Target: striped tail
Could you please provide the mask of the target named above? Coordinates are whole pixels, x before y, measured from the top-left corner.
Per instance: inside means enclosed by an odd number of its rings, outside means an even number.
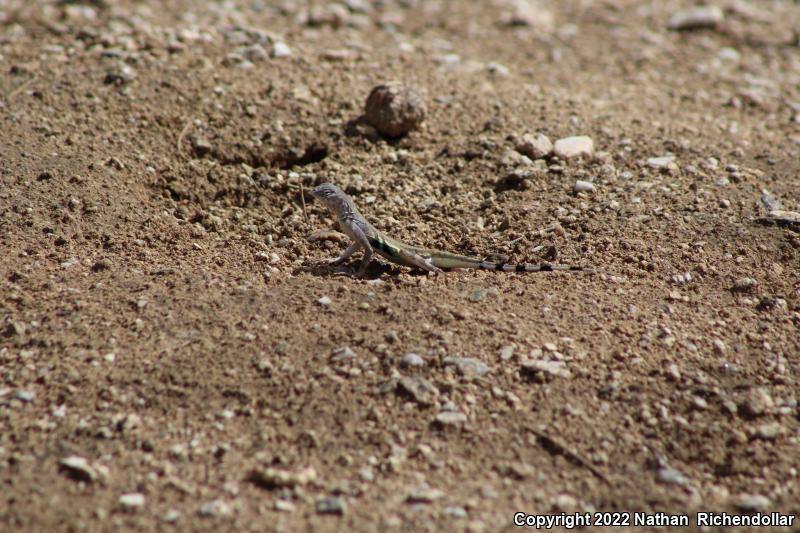
[[[595,270],[584,267],[567,265],[543,263],[539,264],[530,264],[526,263],[520,264],[482,262],[476,267],[480,269],[509,272],[540,272],[563,271],[576,271],[591,272]]]

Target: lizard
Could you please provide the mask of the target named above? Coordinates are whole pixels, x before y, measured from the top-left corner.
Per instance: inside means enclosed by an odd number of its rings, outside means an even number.
[[[393,263],[408,267],[414,267],[437,274],[442,273],[444,269],[478,269],[511,272],[580,271],[591,272],[595,269],[577,266],[545,263],[537,264],[515,264],[490,262],[475,258],[434,249],[410,245],[384,234],[367,221],[359,211],[351,197],[334,184],[324,183],[311,190],[311,195],[322,202],[335,216],[341,228],[354,242],[336,258],[328,262],[337,265],[343,263],[359,250],[363,250],[363,257],[355,275],[359,277],[363,276],[375,252]]]

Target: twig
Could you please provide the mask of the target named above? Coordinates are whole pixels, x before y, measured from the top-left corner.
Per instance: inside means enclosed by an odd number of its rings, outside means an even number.
[[[37,80],[39,76],[35,75],[32,78],[26,81],[21,84],[7,95],[6,100],[9,101],[17,94],[25,89]]]
[[[610,483],[609,479],[600,470],[595,467],[586,459],[577,452],[571,449],[565,444],[552,437],[543,431],[532,427],[527,427],[537,438],[542,446],[549,452],[553,454],[560,454],[564,456],[572,462],[589,470],[597,477],[609,485]]]
[[[307,212],[306,205],[304,197],[304,189],[302,181],[301,181],[299,186],[300,190],[302,208],[305,220],[308,221],[309,219]]]
[[[178,137],[176,145],[177,151],[180,156],[181,154],[181,146],[184,138],[186,134],[190,128],[192,123],[192,119],[189,119],[181,131]]]

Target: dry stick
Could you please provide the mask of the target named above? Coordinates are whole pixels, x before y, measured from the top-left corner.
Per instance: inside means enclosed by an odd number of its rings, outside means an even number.
[[[543,431],[529,426],[528,430],[532,432],[538,439],[540,444],[550,453],[563,455],[572,462],[589,470],[597,477],[609,485],[611,483],[605,475],[577,452],[571,449],[565,444],[552,437]]]
[[[9,101],[18,93],[22,91],[37,80],[39,76],[35,75],[32,78],[21,84],[7,95],[6,100]]]
[[[181,155],[181,148],[182,142],[184,137],[188,131],[192,123],[192,119],[189,119],[181,131],[178,137],[176,145],[178,155]]]
[[[304,197],[304,189],[302,181],[301,180],[299,187],[300,188],[301,200],[302,208],[305,220],[308,221],[309,219],[307,212],[306,205]]]

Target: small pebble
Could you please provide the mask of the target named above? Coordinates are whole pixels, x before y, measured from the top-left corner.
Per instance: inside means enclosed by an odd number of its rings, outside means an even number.
[[[408,353],[403,356],[399,364],[404,367],[421,367],[425,365],[425,361],[422,357],[415,353]]]
[[[137,510],[145,505],[145,496],[140,493],[129,493],[119,496],[118,502],[124,509],[129,510]]]
[[[212,517],[227,516],[233,513],[233,509],[230,504],[225,501],[220,499],[215,499],[200,506],[198,512],[201,516]]]
[[[59,462],[60,467],[73,478],[80,481],[93,482],[97,477],[97,472],[89,463],[85,458],[77,456],[70,456],[63,459]]]
[[[455,427],[463,425],[467,420],[466,415],[460,412],[454,411],[446,411],[436,415],[434,422],[441,427]]]
[[[119,62],[114,66],[107,70],[103,83],[117,85],[124,85],[129,83],[136,78],[136,71],[129,65],[123,62]]]
[[[432,503],[444,497],[446,495],[441,490],[423,486],[414,490],[407,495],[406,500],[407,503]]]
[[[759,438],[765,440],[773,440],[780,436],[784,433],[784,427],[779,423],[775,422],[761,425],[756,428],[755,435]]]
[[[741,404],[741,406],[743,413],[749,416],[760,416],[766,413],[774,407],[774,402],[768,390],[764,387],[755,387],[748,391],[744,400]]]
[[[322,306],[327,307],[331,305],[332,304],[332,300],[328,297],[324,296],[320,298],[316,301]]]
[[[671,156],[665,156],[649,158],[647,161],[647,165],[653,168],[659,169],[666,168],[675,161],[675,157],[670,155]]]
[[[36,395],[34,391],[24,390],[19,390],[15,392],[14,398],[26,403],[30,402],[34,400]]]
[[[437,388],[432,385],[429,381],[423,378],[411,377],[401,377],[397,384],[399,391],[404,393],[412,398],[416,402],[421,405],[432,405],[438,396],[439,392]]]
[[[455,366],[461,375],[468,378],[474,378],[483,376],[490,372],[491,369],[484,363],[481,360],[473,358],[448,357],[443,360],[445,366]]]
[[[290,501],[282,499],[275,500],[274,506],[275,510],[283,512],[295,512],[296,508],[295,504]]]
[[[583,156],[591,157],[594,153],[594,143],[591,137],[585,136],[574,136],[557,140],[554,145],[554,154],[561,159],[571,159]]]
[[[590,182],[581,180],[577,180],[572,188],[576,192],[594,192],[596,189],[594,184]]]
[[[538,381],[545,381],[547,378],[558,377],[571,380],[572,374],[567,368],[566,363],[562,361],[542,360],[526,360],[521,363],[521,372],[526,375]]]
[[[499,290],[493,287],[474,290],[469,296],[469,300],[472,302],[478,302],[484,300],[489,296],[499,296]]]
[[[330,514],[343,515],[345,511],[345,503],[341,498],[335,497],[326,497],[316,500],[316,512],[320,514]]]
[[[183,516],[178,510],[172,509],[168,509],[162,516],[162,521],[169,523],[176,523]]]
[[[468,516],[466,509],[463,507],[446,507],[443,511],[445,515],[446,515],[452,518],[458,519],[462,519]]]
[[[739,279],[735,282],[731,289],[732,292],[749,292],[756,288],[758,284],[757,280],[747,277]]]
[[[292,51],[286,43],[278,41],[273,44],[271,55],[274,58],[279,58],[288,57],[292,55]]]
[[[735,507],[744,512],[763,512],[770,508],[771,504],[770,499],[762,495],[745,494],[741,494],[734,499],[733,503]]]
[[[533,135],[529,134],[524,134],[521,141],[515,149],[520,153],[532,159],[540,159],[545,158],[551,155],[553,151],[553,143],[546,135],[540,134]]]
[[[678,470],[673,468],[666,467],[660,469],[658,472],[658,480],[662,482],[662,483],[671,484],[682,486],[688,484],[689,480],[683,473]]]
[[[724,20],[724,14],[721,8],[717,6],[710,5],[706,6],[696,6],[684,9],[677,12],[671,17],[668,23],[668,28],[674,30],[692,30],[714,28]]]

